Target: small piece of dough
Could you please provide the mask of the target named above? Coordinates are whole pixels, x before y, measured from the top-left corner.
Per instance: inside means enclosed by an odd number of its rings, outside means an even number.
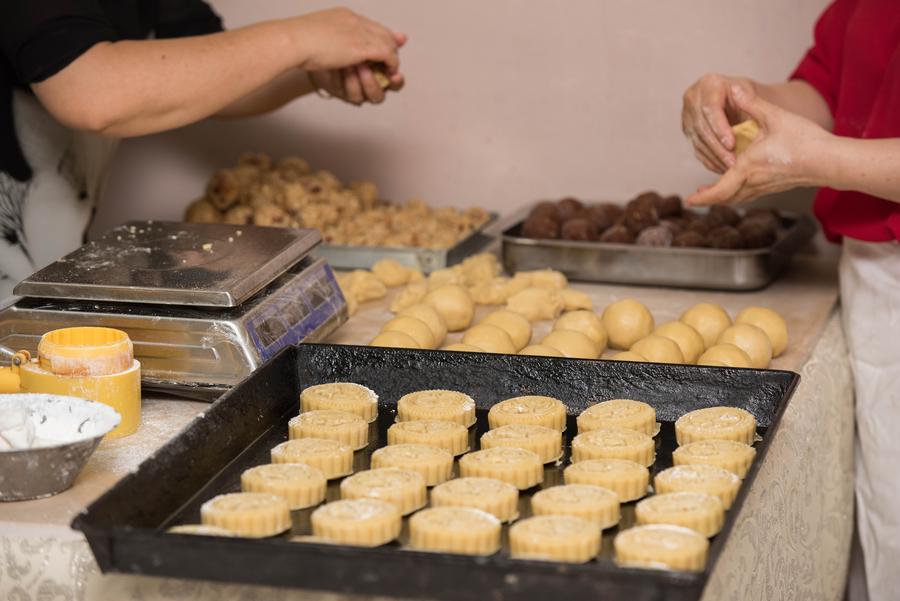
[[[369,346],[392,348],[402,348],[417,349],[421,348],[416,340],[406,333],[398,331],[380,332],[369,344]]]
[[[616,563],[622,566],[656,568],[698,572],[704,570],[709,544],[708,539],[696,531],[680,526],[655,524],[631,528],[618,533],[614,541]]]
[[[290,529],[292,525],[288,501],[280,496],[264,493],[241,492],[219,495],[205,502],[201,507],[202,524],[224,528],[240,536],[254,538],[260,538],[273,536]]]
[[[411,283],[401,290],[393,300],[390,306],[390,311],[397,313],[404,309],[423,301],[428,293],[428,285],[422,282],[417,283]]]
[[[320,470],[328,480],[343,477],[353,472],[353,449],[349,446],[332,439],[323,439],[303,438],[288,441],[278,445],[271,450],[271,458],[273,463],[299,463],[309,465]]]
[[[473,286],[490,281],[499,275],[502,270],[498,257],[491,253],[483,253],[469,257],[464,260],[460,266],[466,286]]]
[[[542,344],[534,344],[526,347],[519,352],[520,355],[554,357],[563,357],[564,355],[556,349]]]
[[[586,293],[569,288],[565,288],[560,291],[564,304],[564,311],[573,311],[584,310],[593,311],[593,302],[590,297]]]
[[[684,363],[691,364],[695,364],[700,356],[706,348],[703,338],[693,327],[681,321],[670,321],[656,328],[654,332],[655,335],[671,339],[678,345],[682,353],[684,359]]]
[[[481,320],[480,324],[491,325],[499,327],[507,333],[513,343],[516,352],[520,351],[527,346],[531,339],[532,333],[532,326],[528,319],[518,313],[506,310],[499,310],[491,313]]]
[[[311,386],[300,392],[300,406],[302,412],[326,409],[355,413],[369,423],[373,422],[377,419],[378,409],[378,397],[376,393],[367,387],[353,383],[342,383],[338,382]]]
[[[397,401],[397,422],[424,420],[440,420],[456,422],[468,428],[476,422],[475,407],[475,401],[468,395],[457,391],[443,390],[426,390],[406,394]]]
[[[717,344],[706,350],[698,359],[698,365],[705,366],[725,366],[735,368],[752,368],[752,362],[750,356],[740,348],[732,344]]]
[[[543,463],[550,463],[559,460],[562,454],[562,446],[561,433],[556,429],[530,424],[510,424],[487,431],[481,438],[481,448],[486,449],[500,447],[511,447],[520,448],[532,451],[539,455]]]
[[[716,344],[732,344],[743,350],[750,357],[752,366],[758,369],[766,369],[771,361],[773,351],[770,339],[763,330],[751,324],[744,323],[734,325],[723,331]]]
[[[429,305],[424,303],[417,303],[398,311],[397,316],[410,316],[421,320],[431,329],[435,342],[436,347],[442,345],[447,335],[447,326],[445,321],[435,309]]]
[[[732,321],[729,315],[720,305],[709,303],[700,303],[692,307],[683,313],[680,320],[695,329],[703,338],[706,349],[714,345],[723,331],[732,325]]]
[[[243,472],[241,476],[241,488],[243,492],[260,492],[274,494],[284,498],[288,501],[291,510],[306,508],[320,504],[325,498],[327,481],[320,469],[304,464],[266,464],[251,468]]]
[[[486,352],[481,349],[470,344],[459,343],[455,343],[443,347],[439,350],[447,351],[466,352]]]
[[[788,343],[788,335],[787,324],[783,317],[773,310],[762,307],[748,307],[741,311],[736,318],[735,323],[745,323],[753,325],[763,330],[769,338],[773,349],[773,357],[777,357],[781,355],[787,347]]]
[[[521,396],[504,400],[492,406],[489,411],[488,416],[489,425],[491,429],[510,424],[531,424],[544,426],[563,432],[566,428],[566,407],[560,400],[545,396]]]
[[[679,446],[700,440],[718,439],[723,440],[732,440],[750,445],[754,442],[756,430],[756,420],[754,416],[744,409],[733,407],[711,407],[692,411],[681,416],[675,423],[676,438]]]
[[[658,473],[654,479],[654,488],[657,494],[676,492],[700,492],[719,497],[725,509],[730,509],[741,485],[741,479],[734,473],[719,467],[702,464],[690,464],[671,467]]]
[[[391,467],[372,469],[356,473],[340,482],[341,499],[375,498],[393,503],[400,509],[401,515],[407,515],[425,506],[427,502],[427,491],[424,477],[419,472]]]
[[[511,556],[515,559],[527,559],[573,563],[585,563],[595,558],[599,553],[601,545],[601,531],[586,520],[574,516],[544,515],[529,518],[513,525],[509,532]]]
[[[399,422],[394,424],[389,428],[387,433],[388,445],[403,444],[427,444],[443,448],[455,456],[465,453],[469,450],[469,439],[467,427],[459,423],[443,420],[415,420],[417,421]]]
[[[741,442],[731,440],[709,439],[707,440],[700,440],[679,446],[673,453],[673,465],[701,464],[712,465],[726,469],[736,474],[743,480],[755,457],[756,451],[754,447]]]
[[[488,281],[473,285],[468,286],[468,290],[475,303],[481,305],[497,305],[504,304],[512,293],[510,285],[511,280],[503,277],[498,277]]]
[[[483,556],[491,555],[499,551],[501,543],[501,521],[493,515],[479,509],[463,507],[433,507],[417,513],[409,519],[410,535],[410,547],[414,549],[459,554]]]
[[[735,156],[738,156],[746,150],[758,136],[760,131],[758,123],[753,118],[732,126],[732,130],[735,139],[734,148]]]
[[[376,262],[372,267],[372,273],[385,285],[389,287],[394,287],[404,285],[408,283],[410,278],[410,269],[393,259],[383,259]]]
[[[456,285],[446,285],[433,290],[426,295],[424,301],[435,309],[444,320],[449,331],[454,332],[466,329],[472,322],[474,316],[475,304],[466,289]]]
[[[620,522],[620,502],[617,493],[609,489],[589,484],[567,484],[543,489],[532,496],[532,510],[534,515],[570,515],[584,519],[602,529],[610,528]]]
[[[361,303],[382,298],[387,295],[387,288],[372,272],[364,270],[355,270],[348,274],[339,274],[338,281],[341,288],[345,293],[354,296],[357,301]]]
[[[613,490],[618,495],[620,502],[624,503],[642,498],[647,494],[649,483],[649,472],[648,468],[633,461],[622,459],[589,459],[569,465],[564,471],[564,480],[566,484],[590,484]]]
[[[629,399],[613,399],[598,403],[587,408],[577,417],[577,424],[579,433],[605,428],[624,428],[641,432],[652,437],[656,431],[656,413],[654,408],[648,404],[643,402]]]
[[[506,309],[522,315],[532,322],[536,321],[556,319],[565,307],[561,294],[556,290],[535,287],[531,287],[523,290],[510,297],[507,301]]]
[[[572,440],[572,462],[576,463],[588,459],[625,459],[636,462],[647,467],[653,465],[655,458],[655,447],[653,439],[649,436],[637,431],[619,428],[604,428],[581,433]]]
[[[544,475],[543,463],[537,453],[523,449],[508,447],[496,447],[466,454],[459,461],[460,476],[465,477],[480,477],[493,478],[507,482],[515,486],[520,490],[526,490],[542,482]]]
[[[635,342],[649,335],[654,328],[654,318],[647,307],[635,299],[627,298],[610,304],[603,312],[602,317],[603,324],[608,336],[608,343],[612,348],[622,350],[629,350]]]
[[[302,413],[288,421],[289,435],[290,440],[307,438],[335,440],[356,450],[364,448],[368,445],[368,423],[357,414],[343,411],[331,410],[315,410]]]
[[[423,321],[415,317],[407,315],[399,315],[386,323],[382,328],[382,333],[395,331],[404,333],[408,335],[416,341],[420,348],[427,349],[433,349],[437,347],[434,334],[429,326]]]
[[[492,478],[466,477],[452,480],[439,485],[432,490],[431,503],[432,507],[456,506],[480,509],[493,515],[503,522],[511,522],[519,517],[518,505],[519,490],[510,483]]]
[[[637,525],[654,524],[671,524],[685,527],[696,531],[707,537],[712,537],[720,531],[724,523],[725,511],[723,504],[718,497],[704,493],[694,492],[678,492],[658,494],[641,501],[636,505],[635,512],[636,521]]]
[[[596,344],[598,352],[601,353],[605,350],[607,343],[607,334],[601,318],[595,313],[589,310],[576,310],[564,314],[557,319],[553,326],[553,330],[571,330],[583,333]]]
[[[622,351],[611,356],[610,359],[618,361],[641,362],[649,362],[646,358],[639,354],[635,352],[631,351]]]
[[[517,349],[509,335],[504,329],[498,326],[489,324],[482,323],[471,327],[463,336],[462,341],[465,344],[469,344],[481,349],[486,352],[492,353],[509,354],[515,354]]]
[[[402,526],[402,517],[399,510],[395,504],[381,500],[365,498],[331,502],[315,510],[311,516],[311,522],[313,535],[335,543],[357,546],[374,547],[386,544],[399,537]]]
[[[567,287],[568,281],[565,275],[558,271],[551,269],[543,269],[539,270],[535,270],[520,272],[523,276],[528,278],[529,286],[554,290],[561,290]]]
[[[435,290],[443,286],[450,285],[461,285],[465,282],[461,268],[453,267],[436,270],[430,273],[427,280],[429,290]]]
[[[393,467],[418,472],[425,480],[426,486],[434,486],[448,480],[452,477],[453,463],[453,455],[446,449],[432,445],[414,444],[387,445],[372,453],[371,460],[371,468]]]
[[[630,350],[644,357],[651,362],[676,364],[680,364],[684,363],[684,357],[678,345],[672,339],[652,334],[637,341],[632,346]]]
[[[548,334],[541,342],[542,345],[557,349],[566,357],[570,358],[589,359],[597,359],[600,354],[596,344],[586,335],[580,332],[572,330],[556,329]]]

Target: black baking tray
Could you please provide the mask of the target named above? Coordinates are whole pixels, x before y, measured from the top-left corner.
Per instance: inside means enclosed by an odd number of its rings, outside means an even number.
[[[567,599],[698,600],[755,478],[799,378],[794,372],[724,368],[329,345],[304,345],[288,348],[214,403],[206,412],[76,517],[72,526],[84,533],[102,571],[327,590],[359,594],[471,601],[490,599],[541,600],[564,594]],[[477,434],[486,429],[486,409],[502,399],[525,394],[543,394],[561,399],[569,409],[566,443],[575,435],[575,416],[592,403],[611,398],[636,398],[654,405],[661,424],[655,470],[668,468],[675,445],[673,421],[690,410],[719,405],[742,407],[755,415],[759,425],[758,453],[721,531],[712,541],[706,570],[695,573],[617,567],[611,559],[612,538],[618,529],[605,530],[601,558],[580,565],[511,559],[505,551],[487,558],[409,551],[397,543],[374,549],[291,541],[292,535],[309,534],[308,510],[295,512],[293,533],[262,540],[169,534],[163,530],[175,524],[199,522],[199,506],[213,495],[238,490],[241,472],[251,466],[267,462],[269,449],[287,438],[287,419],[299,412],[298,393],[309,385],[346,380],[369,386],[379,394],[380,418],[373,426],[371,449],[381,445],[400,396],[415,390],[441,388],[461,390],[475,398],[478,410]],[[561,483],[561,467],[547,467],[547,484]],[[633,522],[633,504],[623,504],[623,527]],[[368,466],[366,451],[356,454],[356,470]],[[329,491],[329,500],[337,498],[334,484]],[[527,492],[521,509],[527,509]]]

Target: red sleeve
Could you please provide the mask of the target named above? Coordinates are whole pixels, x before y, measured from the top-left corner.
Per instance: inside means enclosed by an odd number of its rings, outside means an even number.
[[[800,79],[806,81],[816,89],[826,101],[833,115],[835,113],[842,63],[844,40],[848,21],[859,0],[835,0],[822,14],[816,24],[814,32],[814,43],[792,74],[790,79]]]

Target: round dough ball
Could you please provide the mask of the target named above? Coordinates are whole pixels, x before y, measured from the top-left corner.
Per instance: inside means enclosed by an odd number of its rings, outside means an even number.
[[[447,334],[447,327],[445,321],[433,307],[424,303],[418,303],[403,309],[398,312],[398,316],[409,316],[417,318],[426,323],[431,330],[434,336],[436,346],[441,345],[445,339]]]
[[[190,204],[186,210],[185,217],[185,221],[196,223],[218,223],[222,221],[222,214],[208,201],[201,198]]]
[[[462,338],[462,342],[479,348],[486,352],[505,354],[516,354],[516,348],[508,333],[499,326],[487,324],[478,324],[469,329]]]
[[[680,364],[684,363],[684,357],[677,343],[670,339],[659,335],[650,335],[638,341],[629,349],[651,362]]]
[[[607,342],[607,333],[601,318],[594,311],[583,310],[566,313],[559,317],[554,324],[553,330],[571,330],[583,333],[595,343],[598,353],[602,353],[605,350]]]
[[[737,368],[748,368],[752,367],[752,363],[748,354],[738,347],[732,344],[718,344],[709,348],[702,354],[698,360],[698,365],[705,366],[725,366]]]
[[[646,358],[635,352],[631,351],[622,351],[610,357],[611,360],[622,361],[643,362],[647,362]]]
[[[700,303],[690,308],[681,316],[680,320],[693,328],[700,334],[704,341],[705,348],[708,349],[715,344],[722,332],[733,324],[729,315],[720,305],[709,303]]]
[[[595,343],[587,336],[580,332],[572,330],[554,330],[541,341],[541,345],[548,346],[556,349],[561,352],[564,356],[570,358],[593,359],[598,358],[600,354]]]
[[[656,328],[653,334],[668,338],[674,341],[679,347],[683,355],[685,363],[694,364],[706,348],[702,336],[692,327],[681,321],[671,321]]]
[[[382,332],[398,331],[407,334],[416,341],[420,348],[427,349],[433,349],[437,347],[434,335],[428,325],[423,321],[415,317],[409,316],[398,316],[387,322],[382,328]]]
[[[741,311],[736,318],[735,323],[747,323],[755,326],[763,330],[769,338],[772,345],[773,357],[778,357],[783,353],[788,344],[788,336],[787,325],[785,319],[775,311],[764,307],[748,307]]]
[[[431,291],[425,297],[424,302],[433,307],[444,320],[448,330],[454,332],[466,329],[472,322],[474,316],[475,306],[474,302],[465,288],[457,285],[446,285]]]
[[[634,299],[628,298],[613,303],[606,307],[602,315],[602,322],[608,336],[608,343],[612,348],[622,350],[629,350],[634,343],[650,334],[654,328],[654,318],[646,306]]]
[[[772,358],[772,345],[766,333],[761,329],[753,325],[744,323],[745,324],[735,324],[724,331],[719,338],[718,344],[732,344],[743,350],[750,358],[753,367],[760,369],[768,368]]]
[[[459,343],[455,343],[443,347],[439,350],[447,351],[466,352],[485,352],[480,348],[476,347],[470,344]]]
[[[563,357],[564,355],[556,349],[542,344],[534,344],[526,347],[519,352],[520,355],[537,356],[542,356]]]
[[[538,287],[528,287],[508,298],[506,309],[521,314],[530,321],[534,321],[554,319],[559,316],[564,307],[564,301],[559,291],[551,289]]]
[[[479,322],[483,324],[496,326],[506,331],[512,341],[517,352],[521,350],[527,346],[531,339],[532,333],[532,327],[530,322],[522,315],[508,310],[500,310],[491,313]]]
[[[416,341],[409,335],[399,331],[389,331],[378,334],[370,343],[370,346],[382,347],[419,349],[420,347]]]
[[[404,285],[409,282],[410,272],[408,268],[397,261],[392,259],[381,259],[372,266],[371,270],[387,287],[394,287]]]

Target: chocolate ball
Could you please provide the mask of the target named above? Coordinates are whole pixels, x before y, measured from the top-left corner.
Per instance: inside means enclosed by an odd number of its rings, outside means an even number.
[[[530,217],[522,224],[521,233],[522,237],[541,239],[555,239],[559,238],[559,225],[557,221],[549,217],[543,216]]]
[[[533,208],[528,216],[536,218],[541,217],[547,217],[556,221],[560,221],[559,211],[555,202],[549,201],[544,201],[539,203]]]
[[[634,243],[634,236],[626,226],[622,225],[614,225],[605,231],[600,237],[601,242],[628,244]]]
[[[663,199],[661,195],[654,191],[646,191],[637,195],[629,204],[635,202],[639,202],[643,203],[648,202],[656,204]]]
[[[730,250],[742,248],[744,243],[743,239],[739,231],[732,226],[724,225],[711,230],[707,236],[709,244],[712,248],[725,249],[730,249]]]
[[[562,225],[560,232],[562,239],[578,241],[594,241],[599,238],[598,231],[595,225],[589,220],[585,218],[580,218],[576,217],[567,221]]]
[[[737,228],[745,243],[746,247],[751,248],[763,248],[771,246],[777,239],[777,229],[763,218],[754,218],[746,219],[739,224]]]
[[[598,231],[602,232],[612,226],[622,216],[624,209],[617,205],[609,203],[606,203],[589,207],[585,210],[584,217],[593,223]]]
[[[647,228],[658,224],[659,218],[655,202],[652,198],[646,197],[640,197],[629,202],[626,206],[624,214],[624,225],[635,235]]]
[[[672,231],[668,228],[661,225],[647,227],[636,238],[635,243],[642,246],[663,247],[671,246],[674,237]]]
[[[713,228],[708,219],[703,217],[691,220],[686,229],[690,231],[694,231],[706,236]]]
[[[566,197],[556,203],[560,219],[563,222],[578,216],[584,211],[584,205],[576,199],[572,197]]]
[[[668,229],[672,232],[673,236],[682,233],[686,228],[686,223],[683,219],[679,218],[668,218],[666,219],[661,219],[659,225]]]
[[[680,216],[683,210],[682,199],[676,195],[663,197],[656,201],[656,206],[658,214],[661,219]]]
[[[690,247],[699,248],[709,246],[705,235],[693,230],[686,230],[675,236],[672,243],[672,247]]]
[[[782,227],[782,221],[771,213],[755,213],[753,214],[747,214],[741,222],[741,224],[754,222],[761,223],[775,232],[779,231]]]
[[[737,225],[741,218],[740,214],[736,210],[729,206],[723,205],[715,205],[710,208],[707,219],[713,228],[717,228],[724,225],[733,226]]]
[[[771,208],[766,208],[756,207],[748,209],[745,213],[746,218],[759,216],[760,215],[764,215],[773,217],[780,222],[781,216],[779,212],[775,209]]]

